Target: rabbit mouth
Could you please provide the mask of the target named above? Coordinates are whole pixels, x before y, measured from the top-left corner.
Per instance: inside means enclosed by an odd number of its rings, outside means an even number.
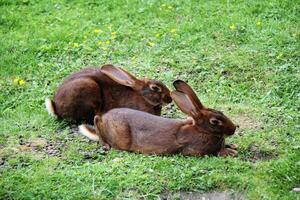
[[[235,127],[234,129],[229,131],[226,133],[225,132],[225,136],[230,136],[234,134],[236,129]]]
[[[225,137],[234,135],[235,132],[237,128],[237,126],[233,125],[228,125],[230,126],[226,126],[219,130],[220,131],[220,135],[221,134]]]

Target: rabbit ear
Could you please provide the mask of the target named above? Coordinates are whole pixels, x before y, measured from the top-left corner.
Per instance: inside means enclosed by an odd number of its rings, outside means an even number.
[[[170,94],[172,98],[175,102],[178,107],[179,107],[181,111],[190,116],[194,118],[198,116],[199,116],[199,110],[197,110],[197,109],[190,98],[185,94],[181,92],[177,91],[172,91]]]
[[[113,80],[122,85],[134,88],[138,88],[141,84],[142,81],[139,80],[131,74],[124,70],[118,67],[116,67],[112,65],[105,65],[101,67],[101,72],[103,73]]]
[[[177,80],[173,82],[173,84],[177,91],[181,92],[187,95],[188,95],[188,96],[191,100],[193,102],[194,106],[196,106],[199,110],[204,108],[203,104],[202,104],[197,96],[193,90],[188,84],[181,80]]]

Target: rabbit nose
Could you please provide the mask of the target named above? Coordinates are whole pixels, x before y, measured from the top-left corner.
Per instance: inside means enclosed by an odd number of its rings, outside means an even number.
[[[236,128],[240,128],[240,127],[237,123],[236,126],[235,124]]]

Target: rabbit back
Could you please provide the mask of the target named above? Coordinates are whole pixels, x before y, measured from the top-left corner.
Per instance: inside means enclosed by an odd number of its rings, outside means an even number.
[[[95,115],[100,110],[100,106],[102,102],[102,96],[101,87],[92,79],[83,77],[81,78],[77,78],[73,80],[67,82],[61,85],[55,96],[54,101],[55,102],[56,114],[60,117],[67,119],[70,119],[78,121],[83,120],[87,120],[88,122],[92,122]]]
[[[180,144],[177,143],[177,133],[180,128],[184,123],[184,121],[178,120],[169,119],[157,116],[143,112],[135,110],[124,108],[117,108],[119,109],[114,109],[103,115],[101,124],[99,128],[103,135],[101,135],[107,143],[109,143],[112,147],[123,150],[145,153],[166,154],[173,154],[180,148]]]
[[[145,99],[140,92],[128,86],[120,84],[112,79],[101,71],[101,68],[85,68],[78,72],[72,74],[65,79],[56,92],[53,103],[51,101],[51,107],[53,111],[53,115],[63,118],[75,121],[80,121],[84,120],[88,123],[92,123],[93,119],[96,114],[100,115],[114,108],[125,107],[140,110],[157,115],[161,115],[161,110],[162,104],[153,105]],[[46,99],[46,105],[50,105],[48,99]],[[169,95],[168,91],[165,92]],[[143,81],[137,80],[141,82]]]

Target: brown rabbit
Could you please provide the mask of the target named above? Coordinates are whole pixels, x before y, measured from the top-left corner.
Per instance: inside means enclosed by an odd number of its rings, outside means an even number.
[[[122,69],[111,65],[105,65],[100,68],[87,68],[82,70],[67,77],[58,89],[55,95],[54,100],[46,99],[45,104],[50,115],[71,120],[78,121],[84,120],[88,123],[92,123],[95,115],[100,115],[113,108],[124,107],[135,109],[157,115],[160,115],[162,106],[164,104],[170,103],[172,101],[169,89],[161,82],[156,80],[138,79],[129,73]]]
[[[234,134],[236,127],[222,112],[204,107],[188,84],[180,80],[178,80],[173,83],[177,91],[171,92],[171,96],[180,109],[192,118],[184,120],[177,120],[160,117],[143,112],[126,108],[112,109],[101,117],[95,115],[94,122],[96,130],[88,126],[84,125],[79,126],[79,131],[84,135],[93,140],[101,142],[107,150],[111,147],[122,150],[152,154],[172,154],[181,153],[185,155],[199,156],[208,155],[234,156],[238,153],[234,149],[235,145],[227,147],[224,140],[225,136],[229,136]]]

